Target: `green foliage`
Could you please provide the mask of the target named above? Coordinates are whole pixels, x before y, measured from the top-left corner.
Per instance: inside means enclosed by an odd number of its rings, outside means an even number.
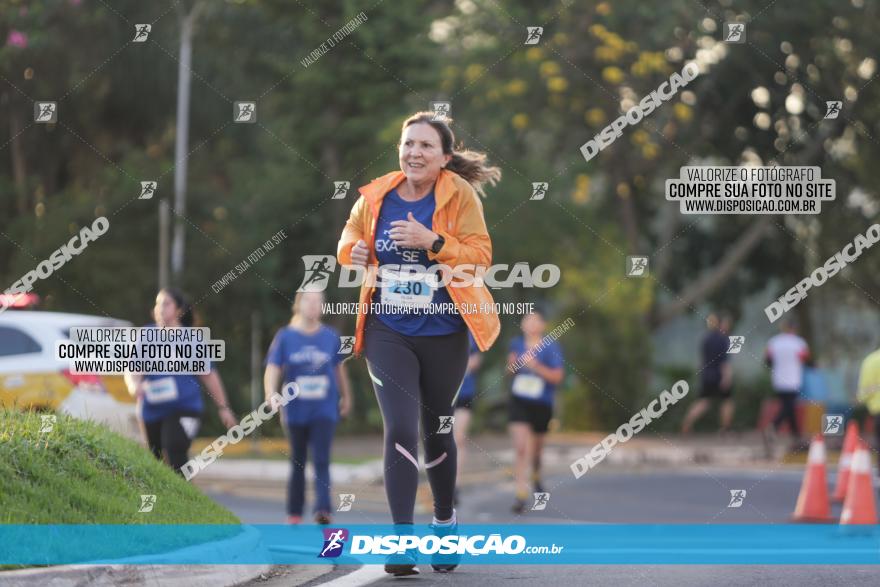
[[[137,444],[95,424],[59,415],[52,431],[40,433],[41,419],[38,413],[1,410],[0,415],[0,523],[7,524],[239,524],[235,516],[214,502]],[[151,513],[140,513],[141,495],[156,495],[156,501]]]
[[[660,5],[603,2],[549,4],[532,0],[364,4],[350,0],[294,6],[283,0],[203,1],[194,41],[186,213],[186,269],[179,283],[195,300],[197,313],[230,350],[220,371],[238,412],[249,410],[251,313],[258,312],[262,349],[289,317],[293,294],[303,275],[301,255],[332,253],[359,186],[397,166],[396,143],[403,118],[434,100],[451,100],[456,137],[466,147],[485,152],[505,175],[483,203],[497,263],[559,264],[563,280],[554,290],[497,290],[496,301],[539,302],[551,308],[551,323],[573,317],[576,326],[562,337],[569,376],[562,392],[561,416],[565,428],[606,427],[628,416],[653,389],[652,318],[658,307],[675,300],[707,272],[754,221],[754,217],[681,217],[662,196],[663,182],[685,164],[705,160],[737,165],[747,150],[765,162],[823,165],[823,176],[837,180],[837,201],[824,207],[822,217],[777,219],[764,241],[701,302],[738,313],[742,298],[768,285],[768,274],[794,284],[814,255],[823,258],[867,226],[876,210],[878,87],[864,76],[865,61],[880,50],[873,28],[878,3],[805,2],[797,8],[756,0],[696,12],[694,0],[676,0]],[[178,6],[119,0],[111,4],[47,0],[0,3],[5,29],[27,34],[27,47],[0,47],[0,104],[5,115],[0,123],[0,194],[0,276],[7,287],[99,214],[109,216],[110,231],[36,289],[47,309],[107,315],[146,323],[157,287],[158,199],[172,200],[180,21]],[[622,98],[640,99],[703,50],[719,52],[718,60],[683,92],[586,163],[578,147],[622,113]],[[357,407],[343,431],[376,430],[381,419],[362,362],[350,362]],[[503,316],[501,341],[486,357],[483,379],[504,395],[507,381],[487,374],[502,372],[508,341],[518,333],[518,317]],[[212,285],[280,229],[287,240],[217,294]],[[825,287],[873,290],[880,274],[880,258],[864,256],[848,276]],[[662,252],[670,261],[643,280],[623,278],[626,255]],[[300,61],[363,10],[369,19],[307,68]],[[748,45],[718,45],[721,25],[750,17]],[[59,101],[59,125],[32,124],[33,99]],[[232,101],[257,101],[257,124],[231,124]],[[821,120],[825,100],[846,99],[840,125]],[[801,91],[807,106],[798,117],[785,110],[786,97]],[[140,180],[158,179],[157,197],[137,201]],[[148,43],[131,43],[135,23],[153,22]],[[526,27],[544,23],[540,44],[525,46]],[[550,182],[545,200],[528,201],[532,182]],[[334,181],[352,182],[345,200],[329,200]],[[750,96],[755,86],[767,87],[770,105],[760,108]],[[356,301],[356,290],[329,290],[329,301]],[[353,316],[327,320],[348,335],[354,331]],[[848,192],[862,186],[865,205],[846,205]],[[770,116],[769,127],[756,126],[758,113]],[[260,433],[278,433],[274,423]],[[199,2],[179,3],[187,11]]]

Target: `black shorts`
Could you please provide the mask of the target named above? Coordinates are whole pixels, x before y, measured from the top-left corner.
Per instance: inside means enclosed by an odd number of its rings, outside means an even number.
[[[732,386],[723,391],[720,385],[720,381],[702,381],[701,386],[700,397],[710,399],[714,398],[729,399],[732,394]]]
[[[474,396],[466,398],[458,397],[456,400],[456,406],[455,404],[456,409],[472,409],[473,404]]]
[[[546,433],[553,414],[553,406],[542,402],[529,401],[517,397],[511,396],[509,404],[509,422],[522,422],[530,424],[534,433]]]

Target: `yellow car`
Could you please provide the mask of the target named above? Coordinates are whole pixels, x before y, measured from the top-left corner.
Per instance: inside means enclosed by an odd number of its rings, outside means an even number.
[[[130,322],[105,317],[77,314],[8,309],[0,314],[0,406],[25,410],[31,409],[69,414],[74,417],[98,421],[117,431],[133,438],[139,438],[134,399],[128,392],[121,375],[73,374],[69,371],[69,361],[55,359],[56,340],[68,339],[71,327],[101,326],[130,327]]]

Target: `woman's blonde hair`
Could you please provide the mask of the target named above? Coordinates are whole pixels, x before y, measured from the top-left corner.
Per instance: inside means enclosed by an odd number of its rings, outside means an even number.
[[[302,296],[306,293],[317,293],[323,297],[324,297],[323,292],[296,292],[292,306],[292,314],[291,323],[294,327],[298,327],[302,325],[302,321],[303,319],[300,313],[300,307]]]
[[[401,132],[413,124],[422,123],[431,125],[440,135],[443,154],[453,155],[445,168],[456,173],[468,181],[478,194],[482,197],[486,197],[483,185],[488,182],[494,187],[501,178],[501,171],[499,167],[486,165],[487,154],[466,149],[458,150],[454,147],[455,137],[448,123],[452,119],[436,120],[433,112],[424,111],[415,113],[406,119],[402,125]]]

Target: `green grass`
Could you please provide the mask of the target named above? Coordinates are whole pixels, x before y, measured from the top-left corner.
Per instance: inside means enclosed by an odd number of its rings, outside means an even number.
[[[53,431],[40,435],[41,418],[38,413],[0,409],[0,524],[239,524],[237,517],[207,497],[138,444],[114,433],[99,425],[58,415]],[[141,495],[156,495],[156,501],[151,513],[140,513]]]

